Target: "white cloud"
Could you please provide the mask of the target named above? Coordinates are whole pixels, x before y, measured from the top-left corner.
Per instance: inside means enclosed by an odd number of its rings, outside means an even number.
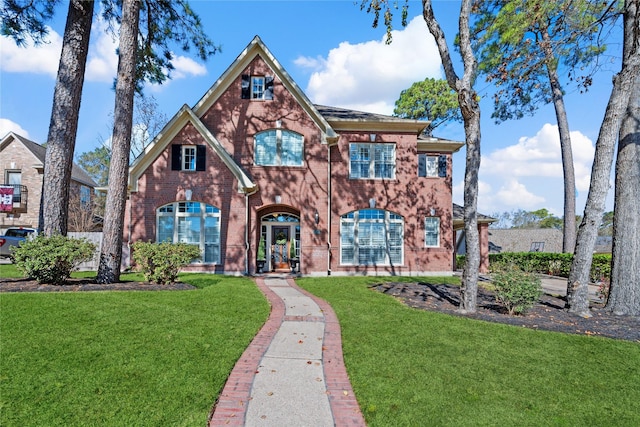
[[[393,31],[393,42],[390,46],[384,43],[385,36],[379,40],[356,44],[342,42],[338,47],[331,50],[326,58],[298,57],[295,62],[297,66],[313,69],[306,91],[310,99],[315,103],[385,114],[392,114],[395,103],[401,91],[408,88],[414,82],[423,80],[428,77],[442,78],[440,57],[434,40],[420,15],[413,19],[404,30]]]
[[[39,74],[47,74],[55,78],[58,68],[62,44],[62,37],[48,26],[49,33],[47,37],[47,42],[34,46],[32,42],[28,39],[25,47],[18,47],[11,37],[0,37],[0,70],[7,72],[21,73],[25,72]]]
[[[92,28],[92,32],[85,73],[85,79],[88,81],[112,83],[117,74],[117,70],[118,58],[116,54],[118,44],[118,40],[112,33],[112,31],[103,19],[99,18],[95,22]]]
[[[550,177],[563,179],[563,172],[558,129],[557,125],[546,123],[533,137],[521,137],[518,143],[492,152],[482,157],[481,174],[486,175],[494,175],[506,177]],[[571,134],[572,148],[576,186],[579,191],[586,191],[589,185],[591,166],[595,150],[594,145],[591,140],[579,131],[573,131]]]
[[[9,132],[13,132],[28,139],[30,134],[18,124],[8,119],[0,118],[0,138],[4,138]]]
[[[172,79],[176,79],[185,78],[189,76],[201,76],[207,74],[207,70],[205,66],[188,57],[176,55],[172,61],[174,68],[171,73]]]

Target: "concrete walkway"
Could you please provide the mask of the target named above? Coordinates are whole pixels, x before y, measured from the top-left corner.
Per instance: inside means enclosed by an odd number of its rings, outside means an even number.
[[[230,375],[210,417],[209,426],[276,426],[281,427],[362,426],[366,425],[354,394],[343,363],[340,327],[334,312],[328,304],[296,286],[292,278],[266,276],[256,278],[257,284],[272,305],[270,317],[236,364]]]

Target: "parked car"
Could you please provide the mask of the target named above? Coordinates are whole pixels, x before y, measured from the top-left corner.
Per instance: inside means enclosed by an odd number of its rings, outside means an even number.
[[[31,234],[36,233],[36,229],[32,228],[18,227],[14,227],[12,228],[8,228],[3,236],[0,236],[0,257],[11,258],[12,254],[10,248],[19,245],[23,241],[27,239]]]

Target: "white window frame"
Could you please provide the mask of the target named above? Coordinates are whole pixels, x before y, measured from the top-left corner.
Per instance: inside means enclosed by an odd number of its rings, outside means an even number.
[[[425,233],[425,247],[440,247],[441,227],[441,221],[440,217],[425,217],[424,225]],[[432,236],[435,236],[435,244],[429,244],[434,240]],[[428,224],[433,223],[435,224]]]
[[[438,168],[439,164],[439,155],[432,155],[420,153],[419,156],[425,156],[425,173],[424,177],[435,178],[439,177],[439,172]],[[418,176],[422,176],[418,172]]]
[[[181,145],[182,154],[181,152],[182,158],[182,171],[196,171],[197,157],[197,147],[194,145]]]
[[[387,266],[404,264],[404,219],[399,215],[389,211],[377,209],[365,209],[354,211],[341,216],[340,243],[340,265],[372,265]],[[377,251],[385,255],[383,259],[365,260],[362,256],[367,253],[374,253]],[[375,235],[370,232],[377,230],[383,230],[383,236]],[[395,259],[391,259],[390,254],[396,254]],[[378,245],[371,244],[378,240]],[[348,257],[344,256],[348,253],[352,254]],[[366,239],[365,243],[360,241]],[[396,244],[392,244],[395,239]]]
[[[304,162],[304,136],[298,133],[284,129],[272,129],[257,133],[254,137],[254,165],[259,166],[303,166]],[[286,153],[291,151],[286,148],[292,147],[299,152],[299,162],[294,162],[287,158]],[[272,138],[275,133],[275,147],[271,147],[264,144],[259,144],[260,138]],[[274,149],[276,152],[268,155],[260,154],[260,151],[265,149]],[[262,159],[268,160],[273,159],[271,163]]]
[[[197,244],[200,249],[201,258],[194,262],[208,264],[219,264],[221,256],[220,234],[221,230],[221,216],[219,208],[205,203],[187,201],[189,202],[173,202],[160,207],[156,211],[156,242],[168,241],[175,244],[179,242]],[[186,227],[191,224],[197,228],[191,232]],[[206,254],[206,250],[212,252],[213,256]],[[161,223],[165,223],[164,228]]]
[[[349,154],[349,175],[350,179],[395,179],[396,175],[396,144],[392,143],[350,143]],[[378,154],[384,155],[385,151],[390,149],[391,153],[390,159],[385,156],[384,158],[377,158]],[[387,170],[387,167],[391,169],[390,177],[380,173],[383,170]],[[359,154],[354,157],[354,152],[363,153],[367,152],[366,158],[363,160]],[[367,171],[365,175],[360,167],[353,167],[356,165],[362,165],[363,169]],[[368,168],[365,167],[368,162]]]
[[[266,80],[265,76],[250,76],[251,99],[257,99],[259,100],[264,99],[264,94],[266,90]]]

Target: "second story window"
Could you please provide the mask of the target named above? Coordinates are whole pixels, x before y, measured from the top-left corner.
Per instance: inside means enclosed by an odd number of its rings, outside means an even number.
[[[436,155],[418,154],[418,177],[446,177],[447,171],[447,157],[444,155]]]
[[[242,75],[241,86],[241,94],[242,99],[263,100],[273,100],[273,90],[274,78],[271,76],[258,76]]]
[[[383,144],[353,143],[350,146],[350,179],[395,179],[395,144]]]
[[[91,206],[91,190],[88,186],[81,185],[80,188],[80,199],[81,207],[85,209],[89,209]]]
[[[171,149],[171,170],[196,171],[204,171],[206,164],[206,145],[184,145],[174,144]]]
[[[282,129],[275,129],[262,132],[255,135],[255,150],[254,161],[255,165],[264,166],[303,166],[303,136],[294,132]]]
[[[13,203],[21,203],[21,189],[22,179],[21,171],[6,171],[6,181],[5,181],[8,185],[13,187]]]
[[[182,146],[182,157],[183,161],[182,170],[195,171],[196,169],[196,146]]]

